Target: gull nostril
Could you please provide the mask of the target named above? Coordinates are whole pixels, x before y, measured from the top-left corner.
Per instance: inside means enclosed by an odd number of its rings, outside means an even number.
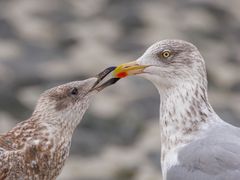
[[[131,66],[125,66],[124,69],[126,69],[130,67]]]

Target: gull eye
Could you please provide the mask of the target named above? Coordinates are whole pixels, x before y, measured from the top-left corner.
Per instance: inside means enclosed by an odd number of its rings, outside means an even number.
[[[165,59],[170,57],[171,55],[171,51],[167,50],[165,50],[160,53],[160,57]]]
[[[71,95],[75,95],[73,96],[78,95],[78,90],[75,86],[72,90],[71,88],[71,93],[70,91]]]

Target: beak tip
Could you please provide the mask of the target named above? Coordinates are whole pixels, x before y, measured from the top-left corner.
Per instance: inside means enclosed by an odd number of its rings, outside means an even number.
[[[95,91],[99,91],[98,92],[107,87],[116,83],[120,78],[116,77],[115,76],[115,72],[114,74],[114,78],[109,79],[108,81],[99,86],[98,86],[103,79],[109,74],[117,68],[115,66],[111,66],[113,67],[110,67],[106,69],[100,73],[98,74],[96,78],[97,78],[95,83],[92,88],[91,88],[89,92]]]

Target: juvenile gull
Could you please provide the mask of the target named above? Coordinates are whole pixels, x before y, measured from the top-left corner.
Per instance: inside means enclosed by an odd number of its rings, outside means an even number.
[[[92,78],[82,81],[77,81],[58,86],[44,92],[39,99],[36,107],[31,117],[27,120],[20,123],[15,127],[4,135],[0,135],[0,180],[54,180],[59,174],[68,156],[73,132],[76,127],[80,122],[89,105],[91,98],[97,94],[97,92],[116,82],[119,79],[112,79],[101,85],[99,85],[100,81],[115,68],[112,67],[99,74],[98,78]]]
[[[153,82],[161,95],[160,112],[161,146],[161,160],[163,179],[166,180],[240,180],[240,129],[225,122],[215,113],[208,100],[207,91],[207,81],[206,70],[204,60],[198,50],[193,44],[179,40],[164,40],[154,44],[146,50],[144,54],[134,62],[123,64],[117,67],[114,72],[115,77],[123,78],[129,75],[139,75]]]

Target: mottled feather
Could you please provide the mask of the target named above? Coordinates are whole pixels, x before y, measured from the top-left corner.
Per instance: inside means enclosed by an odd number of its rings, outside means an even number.
[[[179,161],[178,165],[171,167],[167,173],[168,180],[193,180],[191,179],[202,180],[238,180],[240,176],[240,132],[238,128],[231,126],[227,125],[218,126],[211,129],[211,131],[207,132],[205,137],[190,143],[179,151],[178,158],[179,156]]]
[[[72,135],[74,130],[82,118],[89,104],[89,100],[95,92],[88,93],[97,80],[95,77],[84,81],[77,81],[59,86],[47,91],[42,94],[32,115],[29,119],[18,124],[10,131],[0,136],[0,180],[24,180],[28,179],[37,180],[55,180],[60,173],[69,154],[69,150],[70,148]],[[71,92],[73,88],[77,88],[73,95]],[[64,104],[61,108],[59,108],[59,104]]]

